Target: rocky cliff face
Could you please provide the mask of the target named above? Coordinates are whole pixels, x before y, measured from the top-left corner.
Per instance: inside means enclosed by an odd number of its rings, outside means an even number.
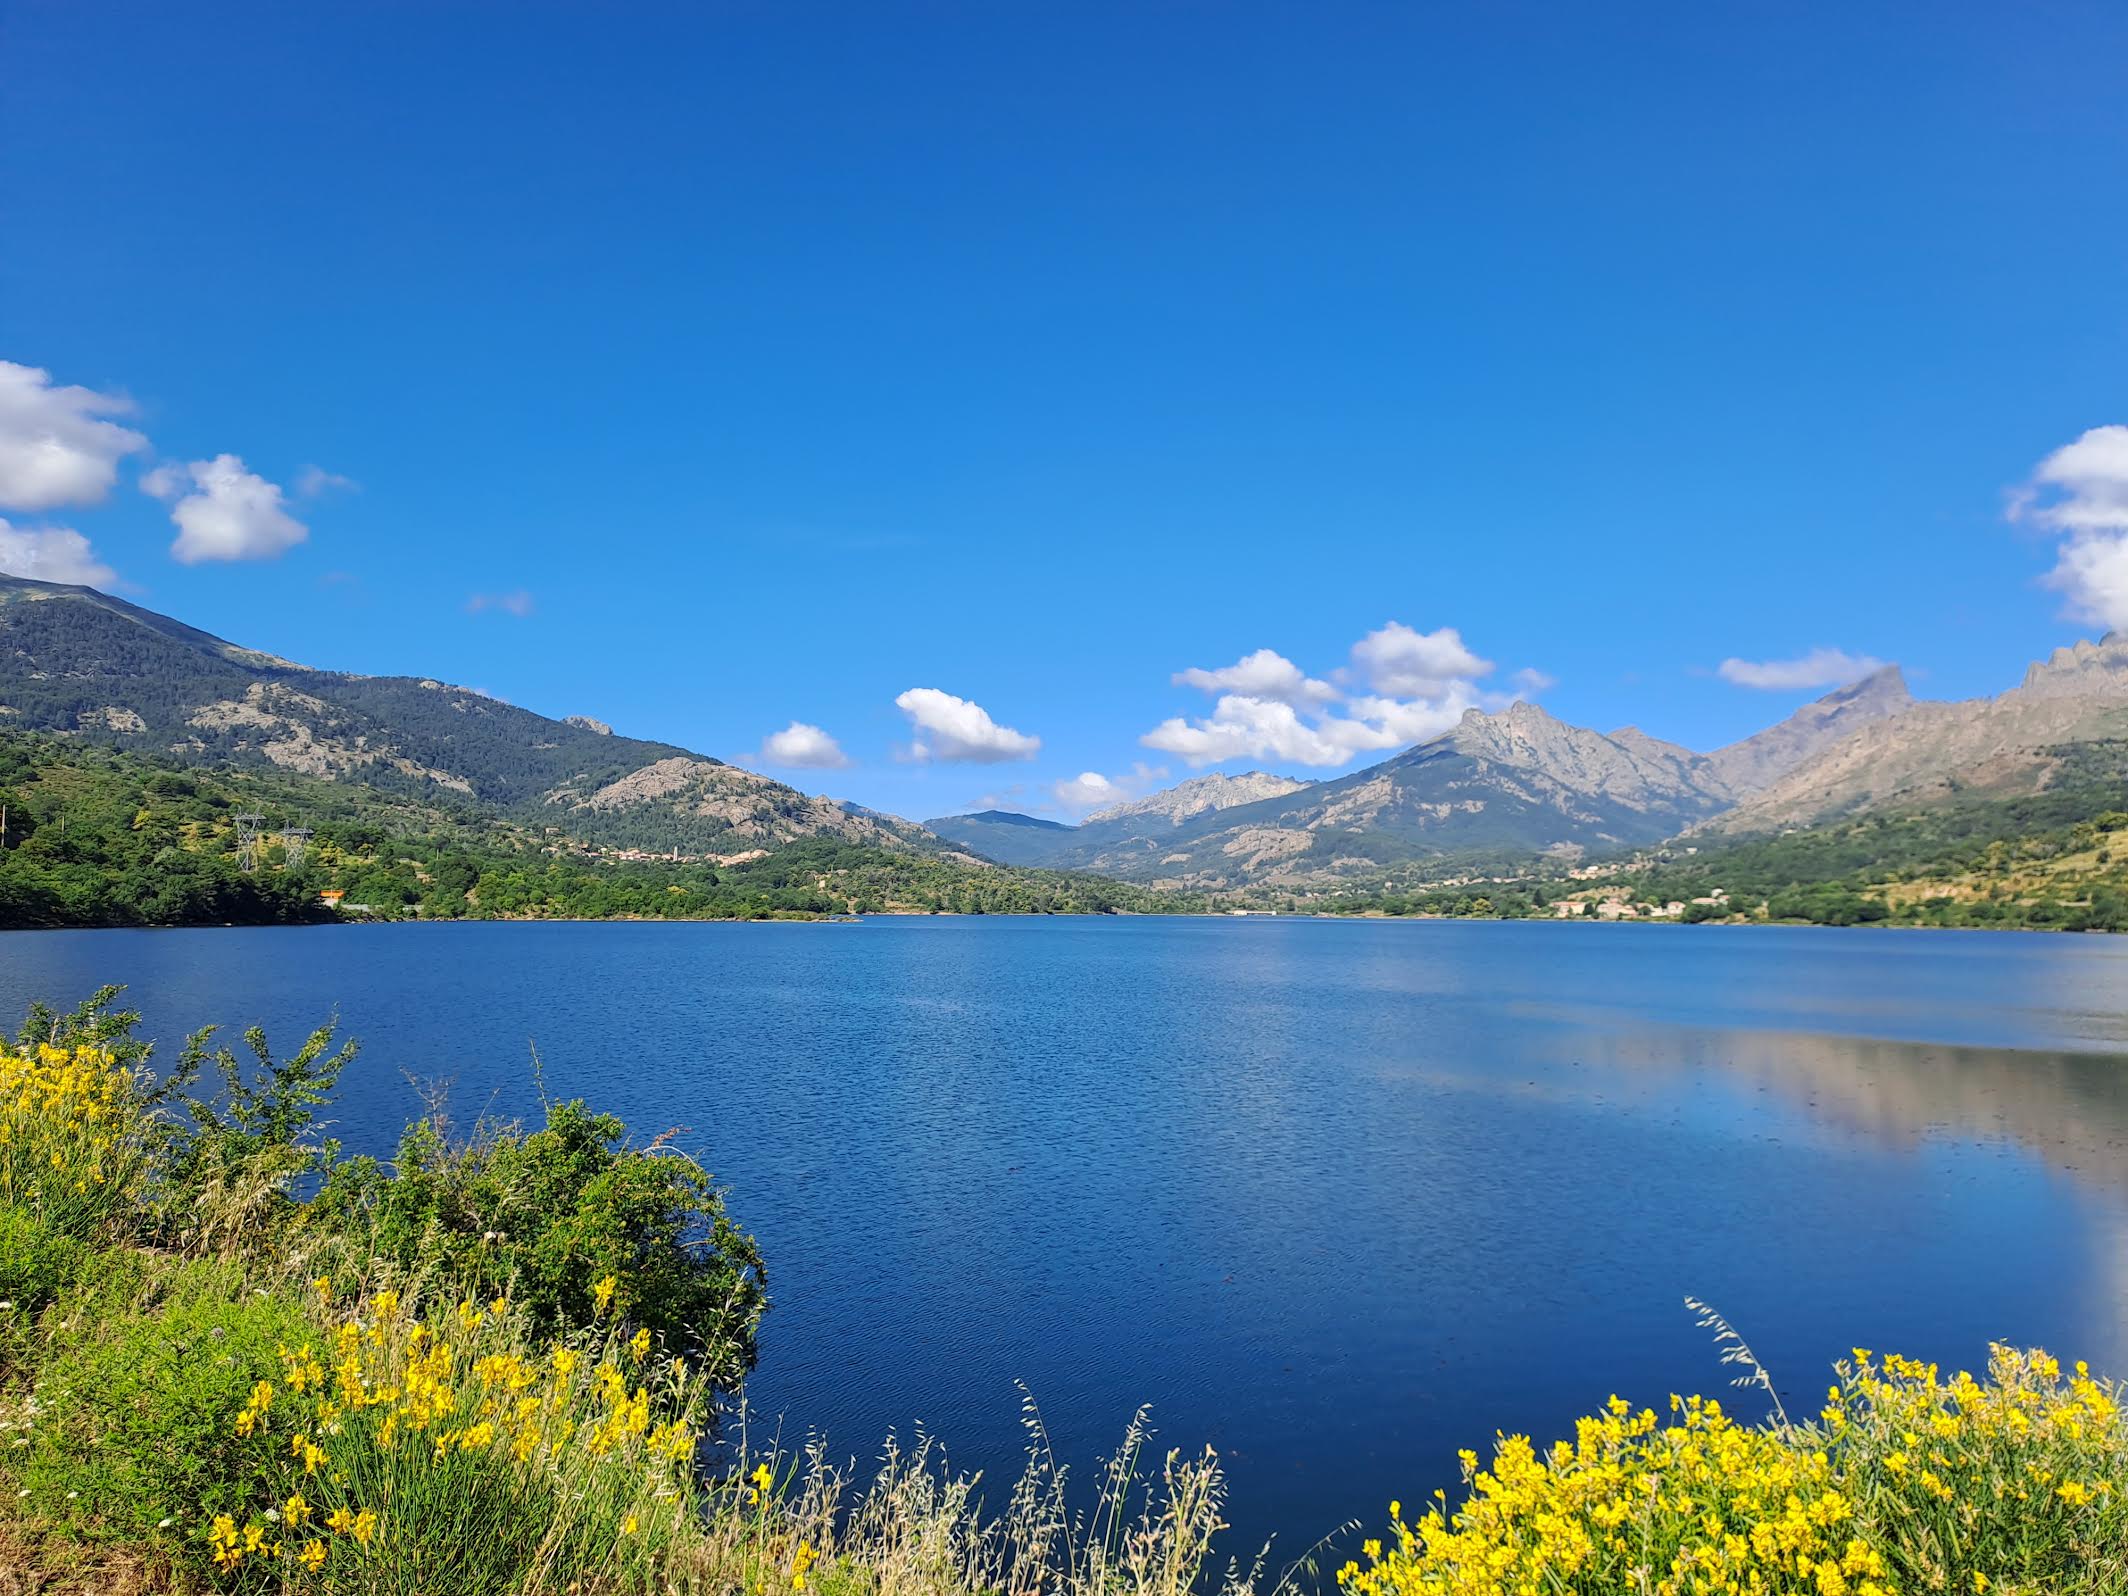
[[[1915,704],[1899,667],[1893,664],[1818,699],[1776,725],[1706,756],[1712,777],[1728,795],[1740,800],[1763,790],[1864,726],[1905,713]]]
[[[1635,809],[1659,810],[1680,804],[1703,809],[1712,795],[1703,756],[1628,727],[1609,735],[1564,723],[1533,703],[1518,702],[1495,714],[1470,709],[1445,739],[1458,754],[1500,768],[1521,771],[1580,798],[1613,802]]]
[[[1909,701],[1897,712],[1865,721],[1799,763],[1711,823],[1711,829],[1732,832],[1770,831],[1888,804],[1926,803],[1967,791],[2008,796],[2043,788],[2059,764],[2049,750],[2064,744],[2128,735],[2128,640],[2111,634],[2099,643],[2081,642],[2029,667],[2022,684],[1996,697],[1962,701]]]

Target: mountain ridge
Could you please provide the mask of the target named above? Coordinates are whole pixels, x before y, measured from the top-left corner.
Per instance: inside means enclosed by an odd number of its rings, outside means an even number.
[[[320,670],[249,649],[94,589],[0,575],[0,726],[72,737],[123,750],[169,754],[208,767],[267,767],[362,784],[399,797],[474,800],[530,824],[560,826],[591,840],[665,851],[712,852],[822,837],[894,848],[934,845],[919,827],[868,815],[674,744],[624,737],[586,716],[554,719],[430,677],[368,675]]]

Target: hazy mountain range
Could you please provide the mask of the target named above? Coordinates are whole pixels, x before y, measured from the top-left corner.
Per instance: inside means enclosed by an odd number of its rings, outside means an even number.
[[[929,828],[987,856],[1196,887],[1320,880],[1438,856],[1572,856],[1658,842],[1729,812],[1838,747],[1915,707],[1898,670],[1893,666],[1808,705],[1772,728],[1706,755],[1626,727],[1607,734],[1569,725],[1532,703],[1517,703],[1495,714],[1471,709],[1453,730],[1375,765],[1334,780],[1304,783],[1262,774],[1195,779],[1172,791],[1181,796],[1209,781],[1234,784],[1208,790],[1231,800],[1166,804],[1166,794],[1094,815],[1079,827],[1029,827],[998,813],[930,820]]]
[[[1928,804],[1966,793],[2012,796],[2044,790],[2068,745],[2128,734],[2128,642],[2113,638],[2060,650],[1999,697],[1959,702],[1914,700],[1895,666],[1828,694],[1759,734],[1703,754],[1626,727],[1606,733],[1566,724],[1530,702],[1492,713],[1471,710],[1447,733],[1341,778],[1309,782],[1263,772],[1204,775],[1093,814],[1077,826],[1005,811],[940,817],[920,825],[819,797],[679,746],[618,736],[587,715],[554,720],[436,680],[318,671],[249,649],[92,590],[0,576],[0,725],[214,766],[272,766],[412,797],[463,802],[592,841],[700,855],[755,853],[816,836],[896,850],[966,850],[1003,863],[1087,870],[1152,884],[1205,888],[1322,883],[1463,860],[1568,859],[1652,845],[1678,836],[1773,832],[1875,808]]]

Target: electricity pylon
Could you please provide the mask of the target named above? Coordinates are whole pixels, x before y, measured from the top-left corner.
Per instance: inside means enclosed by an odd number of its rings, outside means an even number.
[[[235,824],[240,870],[246,873],[255,873],[259,860],[259,829],[264,817],[257,813],[239,813],[231,816]]]

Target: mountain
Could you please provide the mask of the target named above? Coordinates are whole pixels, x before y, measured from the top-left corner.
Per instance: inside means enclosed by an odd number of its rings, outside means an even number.
[[[931,829],[997,861],[1076,869],[1194,889],[1317,884],[1425,862],[1498,863],[1547,855],[1565,858],[1656,843],[1713,818],[1866,726],[1897,716],[1913,703],[1895,666],[1808,704],[1777,725],[1706,756],[1628,726],[1606,734],[1564,723],[1535,704],[1518,702],[1496,713],[1469,710],[1451,731],[1371,767],[1332,781],[1304,782],[1260,772],[1195,777],[1165,791],[1097,812],[1075,829],[999,812],[927,822]]]
[[[2007,797],[2043,791],[2058,776],[2067,746],[2128,735],[2128,638],[2111,633],[2098,643],[2083,641],[2030,666],[2021,684],[1993,698],[1958,701],[1903,701],[1895,711],[1859,724],[1782,773],[1710,823],[1710,830],[1735,833],[1772,831],[1877,808],[1923,805],[1967,794]]]
[[[1005,810],[991,809],[969,814],[934,818],[924,823],[925,829],[942,839],[998,863],[1025,866],[1046,866],[1072,850],[1076,840],[1075,829],[1058,822]]]
[[[1170,788],[1098,810],[1088,815],[1081,829],[1128,824],[1134,830],[1146,830],[1145,822],[1161,819],[1172,825],[1208,811],[1221,810],[1294,793],[1312,783],[1260,771],[1251,771],[1233,775],[1214,773],[1188,779]]]
[[[1473,709],[1448,733],[1366,769],[1332,781],[1301,784],[1259,800],[1200,811],[1161,831],[1118,836],[1082,826],[1082,844],[1059,858],[1073,866],[1148,881],[1209,889],[1251,883],[1283,886],[1357,875],[1408,862],[1454,856],[1568,854],[1660,840],[1724,806],[1726,798],[1700,755],[1628,728],[1611,736],[1565,724],[1533,704],[1519,703],[1492,715]]]
[[[1706,760],[1715,780],[1731,795],[1742,798],[1762,791],[1867,724],[1903,714],[1915,705],[1899,666],[1891,665],[1827,694],[1772,727],[1709,754]]]
[[[145,926],[381,919],[674,919],[808,917],[859,912],[1094,913],[1206,907],[1109,879],[1005,868],[933,847],[892,849],[816,837],[716,858],[652,855],[591,845],[548,826],[525,825],[453,795],[448,804],[393,797],[355,781],[327,779],[274,766],[188,767],[169,754],[135,754],[52,733],[0,731],[0,926]]]
[[[1117,858],[1145,852],[1145,840],[1167,833],[1184,821],[1203,814],[1289,794],[1312,784],[1256,770],[1235,775],[1213,773],[1186,780],[1171,788],[1096,811],[1076,826],[999,809],[927,820],[924,829],[999,863],[1089,870],[1118,875]]]
[[[93,589],[0,576],[0,728],[49,733],[211,768],[271,768],[369,787],[402,799],[475,803],[520,820],[622,848],[728,855],[815,837],[898,849],[929,842],[917,828],[871,816],[677,746],[622,737],[587,716],[553,720],[462,687],[418,677],[378,677],[317,670],[235,644]]]

